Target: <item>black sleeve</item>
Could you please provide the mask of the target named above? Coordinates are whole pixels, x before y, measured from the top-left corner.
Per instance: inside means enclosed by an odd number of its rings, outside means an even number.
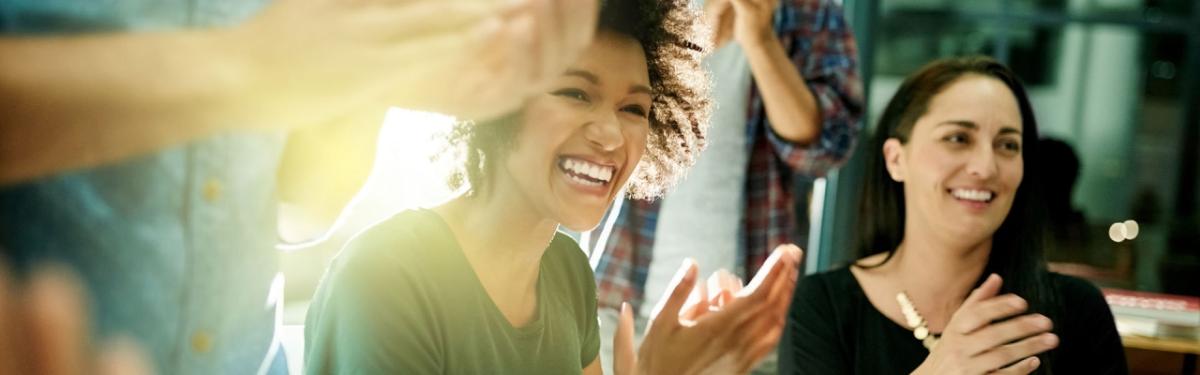
[[[839,335],[834,303],[824,275],[814,275],[800,279],[796,288],[779,348],[779,368],[781,374],[845,374],[850,372],[849,364],[838,339]]]
[[[1114,317],[1102,293],[1088,281],[1063,275],[1054,275],[1058,286],[1064,313],[1055,324],[1063,327],[1057,332],[1060,336],[1060,353],[1054,359],[1056,372],[1064,372],[1086,374],[1128,374],[1126,359],[1120,336],[1116,329]]]

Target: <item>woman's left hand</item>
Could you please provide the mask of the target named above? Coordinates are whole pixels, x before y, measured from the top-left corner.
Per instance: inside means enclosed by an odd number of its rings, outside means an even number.
[[[750,284],[735,293],[728,302],[717,300],[720,308],[712,310],[708,309],[684,308],[685,301],[697,283],[695,263],[687,263],[676,276],[666,296],[653,314],[644,338],[635,358],[632,340],[632,313],[624,306],[614,342],[614,371],[619,374],[648,374],[743,373],[748,371],[777,344],[783,328],[784,319],[795,284],[802,251],[793,245],[785,245],[777,248]],[[698,305],[711,305],[709,298],[700,298]],[[695,310],[695,320],[687,319],[688,310]]]

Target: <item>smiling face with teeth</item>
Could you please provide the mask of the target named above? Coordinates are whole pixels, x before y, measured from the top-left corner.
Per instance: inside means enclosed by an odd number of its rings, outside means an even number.
[[[906,228],[922,228],[934,231],[948,241],[975,243],[990,239],[1007,217],[1024,175],[1022,151],[1022,117],[1016,98],[1006,85],[997,79],[980,75],[968,74],[956,79],[930,100],[927,110],[915,123],[906,143],[892,137],[884,145],[884,156],[887,169],[893,180],[903,183]]]
[[[555,81],[548,92],[528,102],[521,116],[521,123],[511,150],[504,158],[498,172],[492,179],[494,198],[523,200],[540,217],[557,222],[573,230],[589,230],[598,224],[605,211],[632,173],[644,154],[650,127],[649,115],[652,100],[648,70],[644,52],[638,41],[626,35],[601,30],[593,43],[569,69]]]

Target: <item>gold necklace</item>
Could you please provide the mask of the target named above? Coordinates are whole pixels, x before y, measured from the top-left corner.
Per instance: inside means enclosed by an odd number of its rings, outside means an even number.
[[[921,341],[924,347],[931,351],[935,348],[941,336],[933,334],[928,329],[926,320],[918,313],[915,307],[906,293],[902,291],[895,296],[900,306],[907,323],[912,330],[915,338]]]

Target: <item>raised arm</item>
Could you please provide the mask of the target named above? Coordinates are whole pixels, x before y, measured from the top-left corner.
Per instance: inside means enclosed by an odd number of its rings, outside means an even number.
[[[487,118],[513,109],[562,68],[589,42],[595,26],[595,0],[530,0],[515,2],[369,1],[347,4],[330,0],[277,0],[264,12],[244,24],[224,29],[70,36],[0,38],[0,129],[0,185],[67,170],[89,167],[156,150],[227,130],[274,130],[325,123],[347,113],[372,111],[378,114],[388,105],[447,113],[470,118]]]

